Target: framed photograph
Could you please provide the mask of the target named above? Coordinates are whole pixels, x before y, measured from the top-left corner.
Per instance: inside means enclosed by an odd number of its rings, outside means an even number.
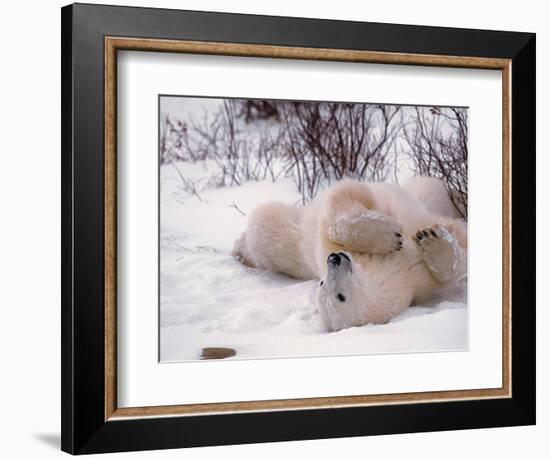
[[[62,10],[62,450],[77,454],[535,424],[535,34],[525,33],[76,4]]]

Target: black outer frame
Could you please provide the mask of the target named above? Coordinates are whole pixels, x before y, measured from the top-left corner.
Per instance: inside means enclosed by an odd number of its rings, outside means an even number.
[[[80,4],[62,7],[62,375],[62,450],[74,454],[356,436],[535,424],[536,415],[535,398],[536,357],[535,314],[535,34],[525,33],[339,21]],[[521,225],[521,231],[512,231],[512,398],[252,413],[104,421],[104,47],[104,36],[113,36],[242,43],[512,59],[512,227]]]

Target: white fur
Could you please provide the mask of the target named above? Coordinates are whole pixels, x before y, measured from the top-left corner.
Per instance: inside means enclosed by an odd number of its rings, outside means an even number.
[[[315,298],[328,331],[372,323],[385,323],[412,304],[428,300],[436,290],[464,276],[466,272],[467,231],[465,222],[459,219],[442,183],[434,178],[417,178],[403,187],[385,183],[362,183],[350,180],[344,180],[320,194],[306,207],[298,208],[276,202],[269,202],[256,208],[249,218],[247,230],[235,244],[234,255],[246,265],[282,273],[301,279],[322,279]],[[326,262],[329,254],[346,252],[352,259],[351,264],[339,254],[342,261],[338,266]]]

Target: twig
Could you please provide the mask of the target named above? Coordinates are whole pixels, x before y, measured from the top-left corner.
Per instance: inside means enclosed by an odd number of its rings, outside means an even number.
[[[211,245],[199,245],[197,246],[196,247],[198,252],[203,251],[207,251],[217,253],[218,251],[216,248]]]
[[[178,168],[174,163],[170,164],[172,165],[178,174],[182,182],[183,186],[183,190],[197,197],[201,203],[205,203],[205,201],[200,195],[196,189],[196,186],[194,182],[185,179],[185,178]]]
[[[179,248],[187,252],[195,254],[196,252],[188,248],[187,248],[176,241],[174,240],[172,236],[168,236],[164,239],[169,243],[170,243]]]
[[[246,216],[246,213],[241,210],[236,204],[234,201],[233,201],[231,205],[228,206],[235,209],[241,214],[241,215]]]

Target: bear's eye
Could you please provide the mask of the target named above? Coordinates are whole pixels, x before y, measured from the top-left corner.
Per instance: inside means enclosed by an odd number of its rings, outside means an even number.
[[[323,286],[324,282],[325,281],[321,281],[319,285],[322,286]]]
[[[345,296],[340,293],[338,293],[337,297],[341,302],[345,302],[346,299]]]

